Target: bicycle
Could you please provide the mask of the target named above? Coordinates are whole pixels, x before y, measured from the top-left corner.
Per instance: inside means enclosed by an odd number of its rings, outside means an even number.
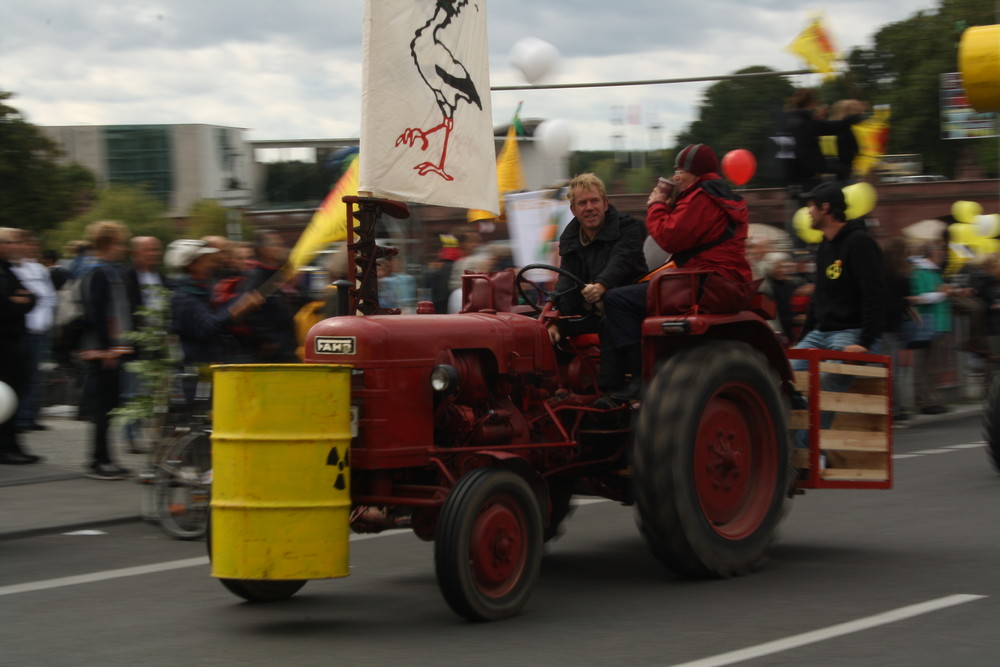
[[[189,371],[175,375],[172,379],[169,399],[165,405],[158,405],[149,428],[159,428],[160,436],[149,451],[148,467],[139,474],[138,481],[147,489],[143,504],[150,509],[147,514],[158,522],[163,530],[172,537],[188,540],[202,538],[206,533],[209,515],[212,465],[211,458],[211,429],[210,425],[211,383],[203,373]],[[189,402],[184,398],[183,383],[196,379],[195,399]]]

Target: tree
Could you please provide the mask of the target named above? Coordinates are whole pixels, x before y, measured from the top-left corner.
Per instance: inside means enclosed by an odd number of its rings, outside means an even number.
[[[88,200],[93,190],[95,180],[92,174],[80,165],[63,166],[58,163],[60,152],[56,144],[43,135],[39,129],[25,120],[18,110],[5,103],[14,95],[0,90],[0,225],[29,229],[38,232],[50,229],[79,211],[80,205]]]
[[[44,237],[46,248],[61,249],[63,245],[69,241],[84,238],[85,227],[96,220],[115,220],[124,224],[129,230],[132,236],[155,236],[165,245],[176,236],[169,221],[165,204],[157,197],[149,193],[147,188],[131,185],[115,184],[99,191],[94,206],[84,213],[62,223],[51,233]]]
[[[222,206],[215,200],[203,199],[193,204],[190,210],[188,220],[188,226],[186,234],[192,238],[201,238],[209,235],[228,237],[229,233],[228,223],[230,210]],[[251,240],[253,229],[239,211],[233,211],[238,217],[242,240]]]
[[[785,101],[793,91],[793,87],[785,77],[776,75],[741,79],[724,80],[714,84],[707,89],[696,120],[677,136],[677,149],[689,144],[702,143],[711,146],[720,159],[727,151],[742,148],[753,153],[758,163],[757,173],[747,186],[754,187],[782,186],[782,174],[775,156],[777,147],[770,138],[778,132],[780,111]],[[752,66],[739,71],[735,74],[774,72],[770,67]]]

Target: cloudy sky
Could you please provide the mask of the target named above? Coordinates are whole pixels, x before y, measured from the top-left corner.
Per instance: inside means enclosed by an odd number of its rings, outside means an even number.
[[[360,130],[361,36],[362,0],[1,0],[0,13],[0,89],[16,94],[11,103],[38,125],[202,123],[248,128],[250,140],[357,137]],[[938,6],[937,0],[841,0],[827,5],[799,0],[706,0],[699,2],[576,0],[557,3],[534,0],[488,0],[488,21],[491,85],[524,85],[523,76],[510,65],[510,47],[522,37],[534,37],[553,43],[561,53],[557,71],[542,83],[590,82],[723,75],[751,65],[765,65],[782,71],[804,66],[784,50],[816,10],[824,13],[839,51],[869,45],[877,29]],[[492,93],[494,122],[507,122],[520,99],[524,101],[523,118],[563,118],[572,124],[575,149],[611,148],[613,106],[640,110],[640,125],[624,125],[627,148],[672,146],[673,136],[693,121],[706,83],[546,91],[502,91]],[[814,75],[797,78],[800,84],[818,83]],[[647,130],[652,123],[663,127],[656,135]]]

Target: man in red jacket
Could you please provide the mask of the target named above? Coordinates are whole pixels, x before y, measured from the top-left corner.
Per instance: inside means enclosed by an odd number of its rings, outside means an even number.
[[[742,284],[751,282],[751,269],[746,259],[745,244],[748,228],[747,204],[718,176],[719,163],[712,149],[700,143],[683,148],[676,157],[673,190],[661,182],[649,196],[646,223],[648,233],[671,257],[664,269],[676,268],[709,270],[729,281]],[[613,375],[618,378],[612,389],[595,403],[595,407],[613,407],[637,397],[641,388],[641,325],[646,316],[647,281],[610,290],[604,300],[611,343],[615,348]]]

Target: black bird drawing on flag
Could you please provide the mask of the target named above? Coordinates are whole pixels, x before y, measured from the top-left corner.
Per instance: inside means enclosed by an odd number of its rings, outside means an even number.
[[[458,29],[453,21],[469,4],[469,0],[437,0],[434,16],[416,31],[410,45],[411,55],[422,78],[433,94],[442,115],[441,123],[429,128],[408,128],[396,139],[395,146],[406,145],[413,147],[419,140],[421,150],[427,150],[430,144],[428,136],[440,131],[444,132],[440,155],[436,162],[428,160],[412,167],[422,176],[434,172],[449,182],[455,179],[445,170],[449,140],[454,127],[455,112],[461,102],[475,105],[482,111],[482,102],[468,70],[445,43],[451,29]]]

